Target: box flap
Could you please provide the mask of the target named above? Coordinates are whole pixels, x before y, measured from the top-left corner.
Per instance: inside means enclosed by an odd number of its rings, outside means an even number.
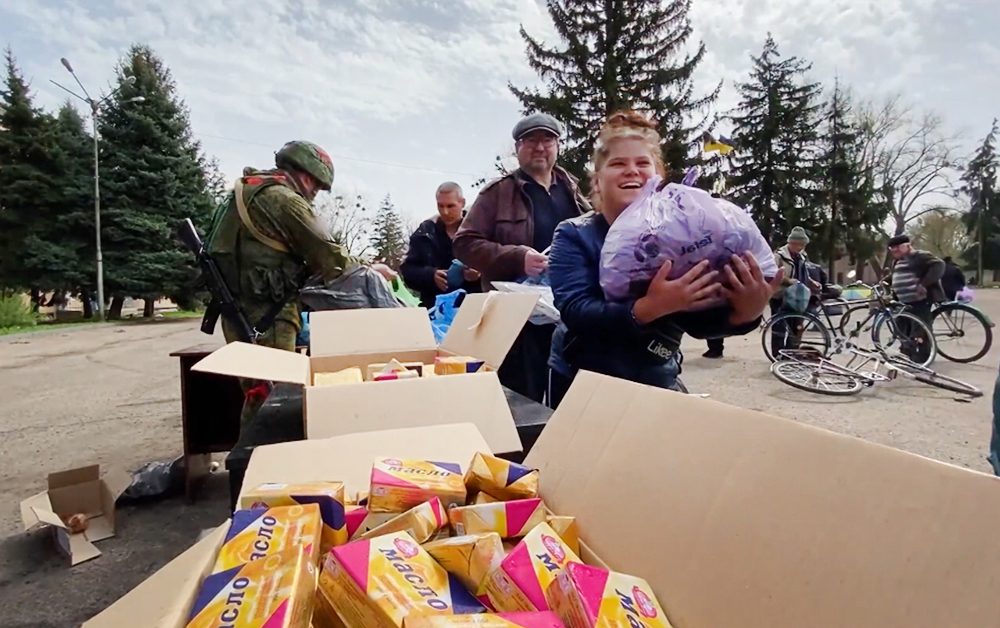
[[[33,520],[38,523],[49,525],[59,528],[67,528],[59,515],[46,506],[42,506],[40,507],[32,507],[31,510]]]
[[[69,534],[65,532],[60,532],[67,534],[69,551],[72,566],[73,566],[100,556],[101,552],[87,538],[86,533],[73,534]]]
[[[310,383],[310,364],[307,356],[295,352],[260,346],[235,341],[223,347],[204,358],[192,367],[193,371],[205,372],[242,377],[253,379],[292,383],[306,385]]]
[[[170,562],[110,606],[83,624],[83,628],[120,628],[139,624],[151,628],[184,628],[190,607],[200,585],[205,572],[213,563],[229,527],[227,522]]]
[[[347,491],[356,492],[368,489],[372,464],[377,457],[389,455],[397,457],[459,463],[464,470],[477,452],[490,451],[487,443],[474,425],[469,423],[455,424],[351,434],[330,438],[267,445],[255,448],[245,474],[242,490],[248,491],[263,483],[295,483],[315,481],[340,481],[345,483]]]
[[[364,430],[376,430],[456,423],[474,423],[495,453],[509,453],[521,451],[521,443],[510,409],[496,373],[483,373],[471,375],[458,375],[335,386],[307,387],[305,399],[306,433],[308,439],[338,436]]]
[[[528,294],[502,293],[494,291],[487,293],[467,294],[441,345],[442,350],[454,355],[471,356],[484,360],[492,369],[498,369],[530,316],[538,299],[538,295]]]
[[[582,371],[524,463],[540,469],[541,492],[551,510],[577,516],[583,540],[612,567],[648,579],[675,628],[727,626],[787,628],[998,625],[1000,598],[994,594],[1000,575],[1000,545],[992,541],[1000,515],[1000,479],[775,417]]]
[[[42,523],[35,511],[47,511],[51,512],[52,508],[48,497],[47,490],[35,495],[20,502],[21,517],[25,532]]]
[[[115,467],[113,467],[104,474],[102,478],[111,496],[116,500],[130,485],[132,481],[132,475],[123,469]]]
[[[97,481],[100,477],[100,469],[99,465],[91,465],[83,467],[48,474],[48,488],[51,490]]]
[[[88,541],[93,542],[97,542],[114,536],[113,516],[101,515],[102,516],[93,517],[88,520],[88,525],[87,530],[83,533]]]
[[[436,349],[436,344],[427,312],[424,308],[373,308],[366,309],[320,311],[310,313],[309,323],[310,339],[310,354],[315,357],[330,355],[346,355],[358,353],[371,353]]]

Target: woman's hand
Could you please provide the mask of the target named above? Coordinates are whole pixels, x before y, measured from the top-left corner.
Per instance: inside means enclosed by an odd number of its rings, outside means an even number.
[[[666,279],[672,267],[672,261],[667,260],[653,279],[645,296],[636,301],[633,307],[633,315],[638,323],[644,325],[671,313],[687,310],[706,304],[717,295],[721,287],[717,281],[718,271],[705,272],[710,263],[705,260],[695,266],[680,278],[670,281]]]
[[[734,326],[750,323],[759,317],[770,299],[781,284],[784,270],[780,269],[777,274],[769,283],[763,276],[760,267],[752,253],[747,252],[742,256],[733,255],[731,264],[724,269],[731,288],[722,288],[724,295],[730,302],[734,310],[729,321]]]

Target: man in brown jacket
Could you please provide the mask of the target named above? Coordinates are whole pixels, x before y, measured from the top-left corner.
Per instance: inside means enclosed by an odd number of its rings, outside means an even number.
[[[461,262],[481,272],[484,290],[490,290],[492,281],[517,281],[525,277],[538,277],[546,271],[548,260],[546,253],[551,244],[556,226],[563,220],[580,215],[589,209],[589,204],[581,194],[574,178],[555,164],[563,131],[561,123],[547,114],[535,113],[524,118],[515,125],[512,134],[520,167],[515,171],[488,184],[480,193],[464,220],[453,242],[454,253]],[[529,325],[525,326],[500,369],[499,376],[505,386],[540,403],[547,387],[548,359],[554,325]]]

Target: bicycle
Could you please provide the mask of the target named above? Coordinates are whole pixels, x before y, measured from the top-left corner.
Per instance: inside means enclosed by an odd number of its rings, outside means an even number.
[[[975,386],[938,373],[905,357],[889,355],[882,348],[866,349],[852,347],[847,350],[853,355],[846,365],[840,365],[810,350],[785,350],[781,352],[783,359],[772,364],[771,372],[779,381],[798,389],[831,396],[848,396],[857,394],[867,387],[873,387],[877,382],[893,380],[899,375],[939,388],[974,398],[983,397],[983,392]],[[888,373],[882,374],[884,368]]]
[[[863,331],[870,330],[872,344],[881,349],[897,351],[908,356],[920,356],[919,363],[926,366],[932,363],[936,356],[937,350],[932,329],[922,320],[913,314],[894,307],[893,303],[888,299],[885,286],[869,286],[873,297],[862,301],[849,301],[837,300],[835,304],[847,307],[839,325],[834,325],[826,303],[820,303],[818,308],[826,322],[813,312],[786,312],[777,314],[767,321],[762,328],[762,344],[765,354],[772,363],[778,361],[775,354],[786,348],[805,349],[816,352],[825,357],[844,353],[855,346]],[[868,316],[849,332],[845,318],[862,309],[868,309]]]
[[[929,328],[932,330],[938,354],[952,362],[961,363],[969,363],[977,361],[987,354],[992,345],[994,324],[983,312],[971,305],[957,300],[934,304],[931,311]],[[839,328],[842,334],[848,328],[851,316],[866,307],[870,300],[863,302],[854,302],[842,315]],[[896,303],[893,310],[898,313],[906,310],[905,304]]]

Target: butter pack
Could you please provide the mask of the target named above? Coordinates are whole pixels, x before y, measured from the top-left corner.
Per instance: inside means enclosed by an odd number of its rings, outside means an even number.
[[[481,492],[476,494],[474,498],[470,501],[470,505],[492,503],[503,501],[483,492]]]
[[[580,555],[580,545],[578,527],[575,517],[569,516],[547,515],[546,522],[559,536],[568,547],[576,554]]]
[[[350,543],[335,548],[326,556],[319,584],[322,593],[337,611],[346,628],[401,628],[405,618],[427,615],[455,615],[479,613],[486,610],[459,581],[447,572],[404,531]]]
[[[487,580],[486,592],[494,608],[499,612],[540,611],[549,610],[544,593],[568,562],[581,562],[549,525],[542,523],[537,526],[504,558],[498,569],[494,570]]]
[[[204,581],[192,607],[186,628],[309,628],[315,600],[316,568],[303,547],[297,547],[208,576]],[[140,618],[136,618],[136,623],[141,623]]]
[[[431,557],[447,571],[454,576],[471,592],[485,604],[492,607],[485,592],[485,583],[490,573],[499,566],[504,557],[503,545],[499,535],[495,533],[487,533],[454,537],[426,543],[423,547]]]
[[[571,561],[561,572],[545,594],[550,606],[559,616],[567,628],[627,628],[639,626],[646,628],[670,628],[670,624],[647,582],[642,579]]]
[[[388,373],[410,371],[414,373],[413,377],[422,377],[424,366],[422,362],[408,362],[404,363],[394,359],[387,363],[377,363],[368,365],[367,370],[367,379],[370,381],[376,381],[376,375]]]
[[[543,501],[539,498],[527,499],[480,504],[458,507],[449,509],[448,514],[451,524],[457,535],[476,534],[495,532],[503,538],[514,538],[524,536],[539,524],[544,523],[546,515]]]
[[[305,504],[315,504],[319,506],[323,529],[320,542],[320,550],[323,555],[332,547],[346,543],[348,539],[345,519],[344,486],[339,482],[312,482],[314,483],[292,484],[270,483],[261,485],[243,494],[239,505],[240,509],[251,509],[269,507],[291,506]]]
[[[555,613],[546,611],[534,613],[511,613],[445,616],[433,616],[409,618],[404,622],[404,628],[564,628],[563,624]]]
[[[339,371],[324,373],[316,373],[313,377],[313,382],[315,386],[328,386],[360,383],[364,382],[362,373],[360,367],[350,367]]]
[[[435,497],[439,497],[445,508],[463,505],[467,496],[464,481],[459,464],[389,458],[377,459],[372,470],[368,506],[372,512],[404,512]]]
[[[347,506],[345,514],[347,532],[350,540],[355,540],[361,535],[369,531],[398,516],[397,513],[371,513],[366,506]]]
[[[488,454],[476,453],[466,473],[465,480],[467,489],[470,494],[480,491],[488,494],[500,500],[511,500],[538,497],[539,476],[538,471]]]
[[[448,516],[439,498],[435,497],[430,500],[390,519],[382,524],[366,532],[359,535],[360,540],[397,532],[407,532],[419,543],[423,543],[429,540],[440,530],[448,524]]]
[[[320,555],[319,545],[322,529],[319,506],[315,504],[300,505],[237,511],[233,514],[231,524],[214,566],[213,573],[224,571],[294,547],[303,546],[308,557],[313,564],[318,564]]]
[[[333,605],[322,591],[322,582],[317,587],[315,598],[315,605],[312,620],[312,628],[345,628],[343,623],[333,606]],[[325,577],[321,569],[319,579],[321,580]]]
[[[434,362],[434,371],[436,375],[444,375],[474,373],[479,371],[485,361],[474,358],[465,356],[437,356]]]

